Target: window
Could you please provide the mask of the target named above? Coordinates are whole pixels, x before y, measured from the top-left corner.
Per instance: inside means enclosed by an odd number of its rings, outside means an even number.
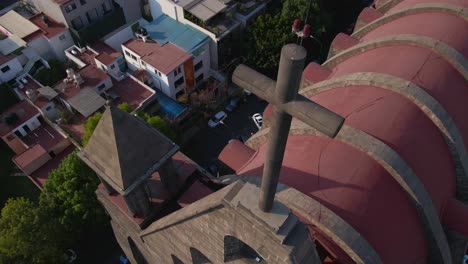
[[[235,237],[228,235],[224,237],[224,262],[229,262],[238,260],[242,260],[247,263],[253,260],[257,262],[266,263],[261,260],[263,260],[261,256],[251,247]]]
[[[102,4],[101,5],[102,10],[104,14],[105,14],[111,11],[111,9],[108,2],[107,1]]]
[[[64,34],[60,36],[59,35],[59,40],[61,40],[61,41],[66,39],[66,35]]]
[[[190,251],[192,259],[192,262],[195,264],[211,264],[212,262],[202,253],[198,250],[194,248],[190,247]]]
[[[74,28],[77,30],[81,29],[84,25],[83,24],[81,17],[76,17],[78,18],[73,19],[71,22]]]
[[[81,5],[84,5],[88,2],[86,0],[80,0]]]
[[[135,55],[131,54],[132,59],[136,61],[138,61],[138,59]]]
[[[197,84],[203,80],[204,78],[204,74],[203,73],[201,74],[200,75],[196,77],[196,82]]]
[[[50,111],[52,108],[52,106],[48,106],[47,108],[46,106],[46,111]]]
[[[100,84],[102,85],[98,86],[97,90],[98,88],[98,91],[102,91],[106,86],[105,84]]]
[[[86,14],[87,18],[89,22],[89,23],[93,23],[97,21],[98,19],[98,14],[96,9],[93,9],[89,10]]]
[[[195,71],[197,71],[203,67],[203,61],[198,62],[195,66],[194,65]]]
[[[175,69],[174,74],[176,76],[180,74],[181,72],[181,67],[179,67]]]
[[[162,77],[161,72],[157,71],[159,70],[154,69],[155,74],[156,74],[161,77],[161,75]]]
[[[184,83],[184,77],[180,77],[174,84],[176,88],[177,88]]]
[[[2,73],[6,73],[7,72],[11,70],[9,69],[11,69],[8,65],[4,67],[0,69],[0,70]]]
[[[69,13],[76,9],[77,8],[75,3],[72,3],[68,5],[64,8],[67,13]]]
[[[193,53],[194,57],[196,57],[196,58],[203,54],[205,51],[205,49],[206,48],[202,47],[198,49],[194,52]]]
[[[126,49],[125,51],[125,55],[126,53],[127,57],[131,57],[131,55]]]
[[[141,61],[141,64],[144,68],[146,65],[147,64],[143,61]]]
[[[115,65],[113,64],[109,67],[112,69],[116,68],[115,67]]]

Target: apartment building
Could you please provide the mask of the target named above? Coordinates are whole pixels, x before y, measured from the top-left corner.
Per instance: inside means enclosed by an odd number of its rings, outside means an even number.
[[[122,44],[123,51],[130,70],[141,70],[146,72],[152,78],[144,81],[149,81],[151,86],[161,91],[170,98],[174,99],[193,90],[210,76],[210,53],[209,38],[204,34],[165,15],[162,15],[141,29],[145,36],[138,34],[139,38],[129,40]]]
[[[125,24],[126,22],[125,14],[122,8],[112,0],[30,0],[31,3],[39,10],[59,22],[64,24],[71,29],[76,41],[83,43],[90,43],[109,33],[115,29]]]
[[[212,0],[149,0],[152,17],[156,18],[163,14],[169,16],[177,21],[190,26],[206,34],[210,39],[211,64],[214,70],[221,69],[233,59],[236,55],[236,51],[240,46],[235,44],[240,42],[242,28],[246,26],[249,21],[251,21],[263,11],[269,1],[239,0],[230,0],[226,1]]]
[[[65,60],[64,50],[68,47],[73,44],[73,40],[68,29],[64,25],[57,22],[45,15],[40,13],[31,16],[27,18],[12,10],[0,17],[0,81],[5,82],[9,81],[18,76],[29,73],[32,69],[44,65],[48,67],[47,61],[54,58],[61,60]]]

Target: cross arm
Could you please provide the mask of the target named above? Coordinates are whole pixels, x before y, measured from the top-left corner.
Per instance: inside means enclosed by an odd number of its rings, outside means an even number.
[[[242,64],[235,69],[231,80],[237,85],[252,92],[256,95],[272,104],[276,107],[316,129],[327,136],[333,138],[337,135],[345,120],[343,117],[324,107],[299,94],[296,95],[294,99],[283,103],[278,102],[275,95],[275,90],[276,82],[256,71]]]

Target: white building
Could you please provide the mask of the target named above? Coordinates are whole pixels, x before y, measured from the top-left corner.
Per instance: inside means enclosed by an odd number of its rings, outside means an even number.
[[[188,26],[178,22],[166,15],[162,15],[150,23],[144,25],[147,35],[147,41],[140,39],[132,39],[122,44],[122,49],[130,70],[144,70],[152,79],[152,86],[162,91],[168,96],[175,99],[184,94],[199,86],[212,75],[210,55],[210,42],[208,36]]]
[[[73,40],[68,30],[65,26],[61,25],[41,14],[35,15],[27,19],[14,11],[11,11],[0,17],[0,52],[3,57],[0,61],[9,64],[1,67],[0,72],[0,79],[2,82],[9,81],[20,75],[27,74],[35,66],[38,61],[42,62],[42,65],[48,66],[47,61],[54,58],[61,60],[66,60],[64,50],[71,45],[73,45]]]

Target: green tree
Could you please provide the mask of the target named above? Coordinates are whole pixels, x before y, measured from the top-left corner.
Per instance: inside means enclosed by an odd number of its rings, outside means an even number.
[[[19,263],[17,264],[35,263],[39,264],[46,263],[64,263],[64,258],[63,253],[67,244],[58,239],[61,228],[56,226],[56,222],[52,219],[46,218],[45,215],[40,213],[40,208],[33,202],[25,198],[17,198],[8,200],[1,212],[0,223],[0,263]]]
[[[294,19],[299,18],[304,20],[309,9],[309,1],[303,0],[284,0],[279,10],[273,10],[258,17],[252,25],[247,30],[246,54],[247,64],[256,69],[273,78],[276,77],[277,70],[279,62],[281,48],[286,44],[296,42],[297,38],[291,31],[291,27]],[[318,0],[311,0],[310,9],[307,21],[312,27],[312,34],[316,37],[320,37],[329,27],[331,23],[331,18],[329,14],[321,10]],[[310,41],[316,47],[317,43],[306,39],[307,45]]]
[[[176,134],[167,123],[167,122],[158,116],[153,116],[146,120],[148,124],[157,129],[171,139],[175,141],[176,139]]]
[[[103,114],[100,112],[96,112],[96,113],[89,117],[88,118],[85,123],[84,130],[85,128],[85,132],[82,139],[82,143],[85,147],[89,141]]]
[[[71,234],[78,235],[103,225],[106,220],[105,214],[103,209],[97,200],[95,194],[99,181],[94,171],[89,168],[74,152],[65,158],[61,163],[58,168],[51,172],[48,179],[44,185],[44,189],[39,198],[39,204],[42,210],[48,214],[52,218],[57,219],[59,223],[65,227]]]
[[[118,107],[119,109],[124,111],[128,113],[132,113],[134,110],[132,106],[127,102],[124,102],[118,105]]]
[[[65,65],[60,61],[55,59],[51,59],[53,60],[48,61],[50,68],[44,68],[40,70],[34,75],[35,79],[39,81],[41,84],[45,85],[52,86],[66,77],[66,65]]]

